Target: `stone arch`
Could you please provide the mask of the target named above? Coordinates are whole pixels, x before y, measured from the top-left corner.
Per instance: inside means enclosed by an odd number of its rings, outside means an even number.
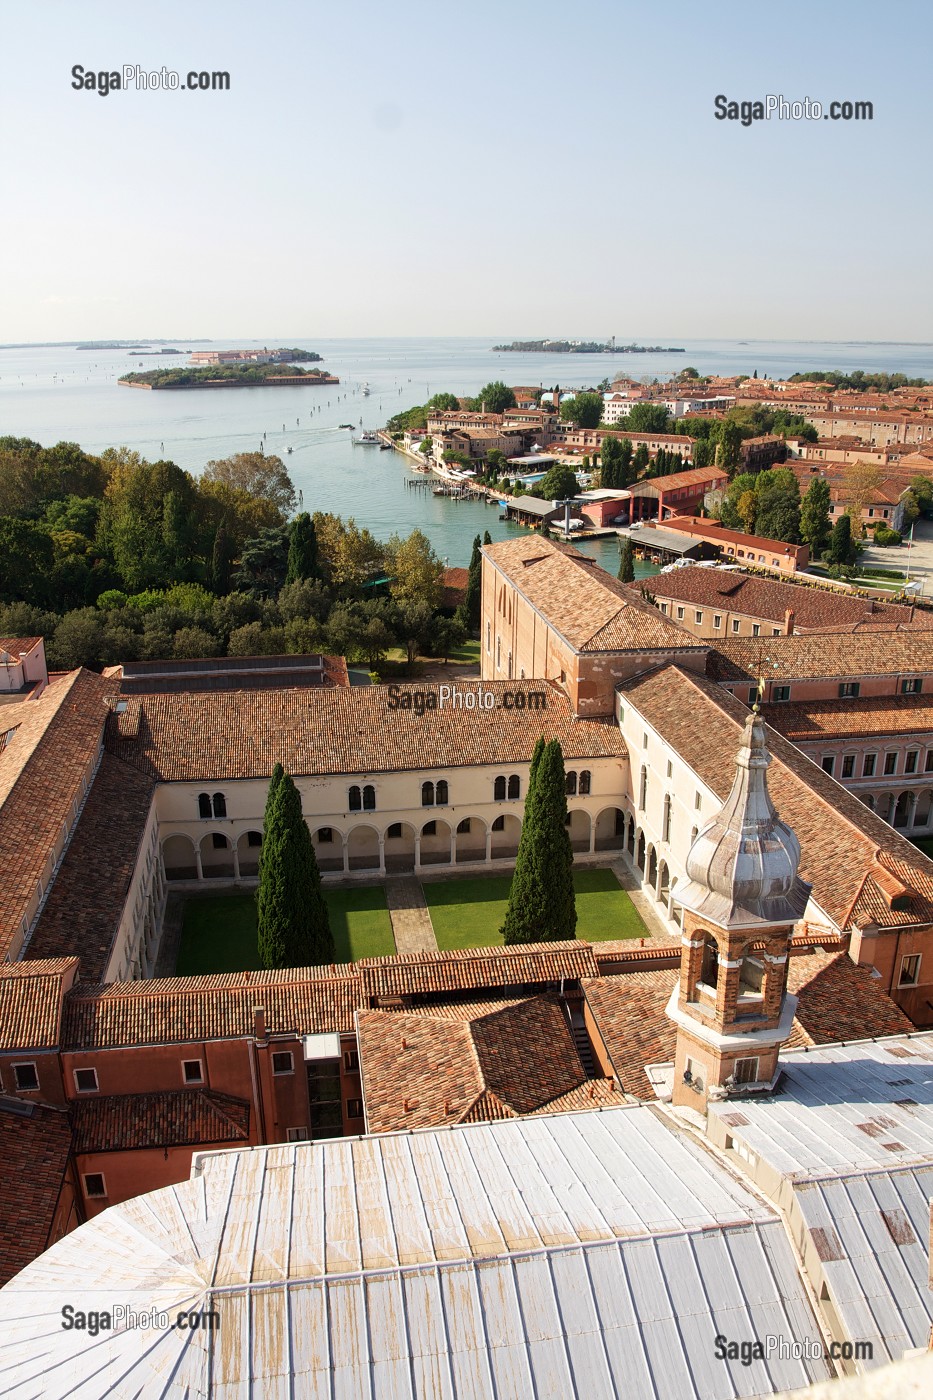
[[[242,833],[237,837],[236,847],[239,872],[242,877],[254,877],[258,875],[260,854],[262,842],[262,830],[254,829]]]
[[[522,824],[520,818],[514,813],[501,813],[492,824],[491,835],[491,858],[495,859],[516,858]]]
[[[573,808],[569,814],[570,819],[568,829],[572,850],[582,852],[588,852],[590,847],[591,821],[589,813],[583,808]]]
[[[343,866],[344,834],[337,828],[324,825],[311,828],[311,837],[319,869],[323,872],[328,871],[343,871]]]
[[[368,824],[359,824],[350,829],[346,837],[348,865],[348,870],[380,869],[380,857],[379,834],[376,828]]]
[[[455,863],[461,863],[477,861],[485,861],[486,849],[486,824],[482,817],[467,816],[459,820],[455,834]]]
[[[913,807],[913,793],[909,791],[902,791],[898,796],[894,805],[892,824],[897,830],[910,826]]]
[[[202,871],[204,879],[216,879],[233,878],[234,874],[233,848],[228,835],[224,832],[208,831],[202,837],[199,845]]]
[[[636,864],[638,869],[644,874],[646,867],[646,839],[643,831],[639,831],[637,839],[636,856]]]
[[[636,833],[637,823],[633,813],[628,820],[628,830],[626,848],[631,859],[634,861],[636,845]]]
[[[439,817],[433,817],[422,823],[420,830],[420,865],[437,864],[449,865],[451,861],[451,826],[449,822]]]
[[[415,845],[416,827],[409,822],[404,821],[388,825],[384,834],[384,862],[387,873],[399,873],[413,871],[415,862]],[[390,835],[390,831],[396,831],[401,828],[400,834]]]
[[[196,843],[191,837],[184,833],[173,833],[162,842],[162,856],[167,880],[185,880],[197,878]]]
[[[933,791],[926,789],[918,793],[915,807],[913,827],[928,827],[933,811]]]
[[[595,845],[595,850],[624,850],[625,836],[625,815],[621,808],[615,807],[603,808],[596,818],[595,823],[596,834]]]
[[[658,861],[657,850],[653,844],[648,847],[647,854],[647,863],[645,869],[647,884],[651,887],[653,891],[657,889],[658,877]]]
[[[719,946],[718,941],[713,934],[707,931],[703,931],[703,944],[702,957],[697,981],[715,990],[718,982],[719,968]]]
[[[671,893],[671,884],[669,867],[666,861],[661,860],[659,870],[658,893],[660,899],[666,904],[669,902]]]

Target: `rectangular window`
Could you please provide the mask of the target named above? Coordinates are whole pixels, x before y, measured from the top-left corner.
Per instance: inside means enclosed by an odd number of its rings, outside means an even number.
[[[40,1086],[35,1063],[21,1063],[13,1065],[14,1084],[18,1091],[23,1092],[38,1090]]]
[[[821,764],[823,771],[830,775],[834,773],[835,755],[826,755],[822,757]]]
[[[96,1069],[91,1068],[83,1068],[74,1070],[74,1080],[77,1091],[81,1093],[98,1092],[98,1081]]]
[[[347,1100],[347,1114],[348,1118],[363,1118],[363,1100],[360,1098],[352,1098]]]
[[[874,777],[875,771],[877,754],[868,754],[864,756],[863,765],[863,769],[862,776],[868,778]]]
[[[772,629],[772,636],[781,636],[781,629],[776,627]]]
[[[890,752],[885,755],[884,764],[884,776],[895,775],[897,768],[897,752]]]
[[[905,774],[916,774],[919,755],[919,751],[908,751],[905,756],[905,765],[904,770]]]
[[[853,778],[854,774],[854,769],[855,759],[854,755],[844,755],[842,762],[842,768],[841,775],[843,779]]]
[[[100,1173],[91,1173],[83,1175],[84,1192],[87,1199],[96,1199],[105,1198],[107,1193],[104,1176]]]
[[[286,1141],[290,1142],[307,1141],[309,1137],[308,1129],[305,1125],[300,1127],[291,1127],[286,1129]]]
[[[713,623],[714,629],[720,629],[721,627],[722,618],[721,614],[714,614]]]
[[[921,959],[920,954],[906,955],[902,958],[898,986],[914,986],[918,984]]]
[[[683,606],[678,606],[676,612],[676,616],[677,620],[683,620],[685,615],[685,611]]]
[[[344,1051],[343,1058],[344,1070],[349,1073],[358,1072],[359,1068],[359,1058],[358,1051],[356,1049]]]
[[[702,803],[702,797],[699,791],[695,795],[695,810],[700,810]]]
[[[772,700],[775,702],[785,702],[790,700],[790,686],[786,685],[777,685],[772,688]]]
[[[736,634],[740,631],[740,619],[733,619],[732,621],[731,628],[732,632]]]
[[[845,682],[839,684],[838,693],[839,698],[855,698],[859,696],[860,690],[860,683],[856,682]]]
[[[671,779],[673,770],[672,763],[671,761],[667,761],[666,768],[666,776]]]
[[[760,636],[760,624],[753,624],[752,631],[752,635],[756,637]]]
[[[925,772],[929,773],[933,771],[933,748],[926,753],[925,768]]]
[[[915,678],[913,679],[904,679],[901,683],[901,694],[919,694],[922,690],[922,678]]]
[[[701,610],[695,610],[695,624],[702,624],[703,618],[703,614]]]
[[[293,1073],[293,1056],[291,1052],[274,1052],[272,1058],[274,1075],[285,1075]]]
[[[733,1080],[735,1084],[747,1084],[756,1082],[758,1077],[758,1068],[759,1062],[758,1057],[749,1057],[735,1060],[733,1068]]]
[[[668,612],[668,604],[665,602],[661,602],[661,611],[663,615],[667,616]]]
[[[201,1060],[200,1059],[182,1061],[183,1075],[185,1084],[199,1084],[203,1083],[203,1068]]]

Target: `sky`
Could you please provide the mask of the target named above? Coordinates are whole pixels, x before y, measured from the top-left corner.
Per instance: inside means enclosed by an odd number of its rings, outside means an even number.
[[[929,340],[933,323],[929,75],[933,9],[928,0],[901,0],[887,7],[856,0],[785,0],[782,4],[592,1],[578,8],[550,0],[340,0],[330,5],[304,0],[159,0],[158,4],[0,0],[3,72],[0,88],[0,342],[150,337],[472,336],[617,338],[664,344],[699,338]],[[873,121],[717,121],[714,98],[870,101]],[[139,68],[229,72],[230,91],[97,91],[73,88],[73,65],[90,72]]]

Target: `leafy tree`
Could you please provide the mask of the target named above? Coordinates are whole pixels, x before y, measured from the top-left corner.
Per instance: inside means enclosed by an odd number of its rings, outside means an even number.
[[[312,618],[319,623],[325,620],[332,606],[332,601],[329,590],[319,579],[305,579],[285,584],[278,595],[277,606],[282,619],[287,622],[291,620]]]
[[[162,531],[168,571],[172,579],[182,580],[189,575],[192,556],[192,522],[190,498],[186,501],[178,490],[168,490],[163,501],[163,518]]]
[[[216,482],[269,505],[278,514],[281,524],[292,513],[296,503],[295,488],[282,461],[278,456],[254,452],[236,454],[228,458],[209,461],[202,475],[203,482]]]
[[[799,485],[794,472],[786,468],[776,468],[758,473],[755,485],[756,507],[755,528],[757,533],[766,538],[781,540],[791,543],[798,543],[800,539],[800,500]]]
[[[44,603],[48,593],[48,578],[53,565],[53,542],[47,532],[24,520],[7,517],[0,519],[0,601],[12,602],[21,600],[35,604]]]
[[[422,600],[433,609],[440,603],[444,565],[436,554],[427,537],[421,530],[416,528],[405,540],[393,535],[387,546],[388,567],[393,576],[392,592],[395,599],[404,602]]]
[[[430,397],[424,408],[438,412],[458,411],[460,407],[460,402],[457,396],[448,392],[440,392]]]
[[[600,486],[605,489],[622,489],[626,483],[623,479],[625,472],[623,466],[623,442],[628,444],[628,460],[630,461],[632,452],[630,439],[621,439],[607,435],[603,440],[600,449]]]
[[[629,585],[635,581],[634,552],[631,538],[627,536],[620,552],[620,563],[618,573],[619,580]]]
[[[320,571],[325,580],[338,587],[357,588],[385,568],[385,547],[375,539],[368,529],[358,527],[353,518],[344,521],[338,516],[316,512],[313,518],[317,536]]]
[[[847,502],[846,513],[851,517],[853,533],[857,539],[863,535],[862,517],[864,509],[871,503],[881,483],[882,477],[880,470],[872,463],[864,461],[856,461],[848,466],[844,477],[843,484]]]
[[[619,426],[625,431],[642,434],[655,434],[667,432],[670,415],[666,405],[648,402],[635,402]]]
[[[197,516],[197,489],[193,478],[174,463],[167,461],[148,463],[137,454],[121,451],[114,454],[98,525],[97,543],[105,551],[109,551],[129,591],[137,592],[150,587],[160,587],[175,580],[180,565],[186,564],[190,556],[191,540],[189,523]]]
[[[172,655],[179,658],[200,658],[220,655],[221,645],[219,639],[202,627],[189,626],[180,628],[173,634]]]
[[[575,423],[580,428],[590,429],[598,427],[602,418],[603,400],[600,394],[592,392],[582,392],[560,404],[560,418],[563,423]]]
[[[541,499],[554,501],[575,497],[579,491],[579,486],[573,469],[564,463],[557,463],[553,464],[538,485],[538,489]]]
[[[423,439],[419,444],[418,451],[425,456],[431,454],[433,447],[433,438],[429,436]]]
[[[719,509],[722,524],[730,529],[753,532],[756,501],[755,495],[756,477],[751,473],[741,473],[732,479],[722,496]],[[739,507],[739,502],[743,502],[742,510]],[[743,501],[746,496],[751,499]]]
[[[228,535],[224,517],[216,529],[212,548],[210,573],[212,589],[219,594],[226,594],[230,590],[231,568],[233,555],[232,544]]]
[[[302,813],[300,795],[296,786],[280,765],[276,765],[270,783],[264,818],[264,835],[259,864],[259,886],[257,897],[259,955],[265,969],[323,964],[334,960],[334,945],[318,867],[309,830]]]
[[[431,638],[431,650],[437,656],[442,657],[446,665],[449,659],[450,653],[466,639],[467,629],[457,617],[450,618],[437,614],[434,619],[433,634]]]
[[[517,858],[505,917],[501,930],[505,945],[574,939],[577,918],[572,874],[573,858],[567,826],[566,776],[560,742],[554,739],[546,745],[539,739],[534,752]]]
[[[286,641],[284,629],[280,627],[264,627],[259,621],[244,624],[230,633],[227,648],[227,655],[234,656],[278,655],[284,654]]]
[[[690,366],[679,372],[677,376],[678,381],[695,380],[700,378],[699,373],[696,368]]]
[[[699,439],[694,442],[693,455],[693,466],[697,468],[706,468],[714,464],[716,446],[714,441],[710,439]]]
[[[48,661],[51,669],[69,670],[78,667],[99,668],[102,663],[103,624],[99,610],[89,607],[67,612],[56,627],[48,647]]]
[[[737,422],[725,420],[721,426],[715,457],[715,463],[731,477],[735,472],[740,460],[741,444],[743,437],[742,430]]]
[[[405,600],[398,610],[398,631],[399,639],[406,649],[409,672],[411,672],[419,650],[425,650],[430,646],[434,625],[434,613],[430,605],[422,600]]]
[[[317,540],[313,520],[307,512],[302,512],[295,518],[290,527],[286,583],[290,584],[297,581],[314,579],[317,573]]]
[[[288,534],[284,528],[265,529],[254,539],[247,541],[240,554],[239,568],[233,580],[236,588],[257,598],[274,598],[285,581],[287,569]]]
[[[517,402],[513,391],[501,381],[492,381],[483,387],[472,401],[471,406],[474,411],[481,411],[485,406],[485,411],[489,413],[502,413],[508,409],[515,408]]]
[[[843,513],[834,523],[830,537],[829,545],[825,558],[832,565],[845,566],[853,564],[857,557],[858,550],[852,535],[851,519],[848,513]]]
[[[810,484],[803,499],[800,516],[800,533],[802,541],[808,545],[811,557],[815,560],[819,558],[826,546],[831,532],[831,524],[829,511],[830,499],[830,487],[826,478],[816,477]]]
[[[649,462],[649,452],[646,444],[640,443],[634,450],[632,462],[632,467],[635,479],[641,476],[648,466]]]
[[[490,545],[493,543],[491,535],[488,529],[484,531],[483,544],[486,545]]]
[[[473,632],[479,628],[481,619],[481,575],[482,571],[481,542],[480,535],[474,537],[465,593],[464,602],[467,625]]]

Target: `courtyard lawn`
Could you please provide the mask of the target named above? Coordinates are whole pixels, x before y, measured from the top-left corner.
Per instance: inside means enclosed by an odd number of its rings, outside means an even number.
[[[176,975],[186,976],[259,969],[255,897],[249,893],[226,896],[191,897],[186,902]],[[337,962],[348,962],[371,956],[394,954],[395,947],[384,890],[378,886],[352,889],[325,889],[325,898],[328,906]]]
[[[479,878],[424,883],[423,888],[439,949],[457,949],[497,945],[501,943],[499,932],[506,910],[511,877]],[[578,918],[576,936],[583,941],[603,941],[612,939],[648,937],[648,931],[630,898],[610,869],[586,869],[573,872]]]

